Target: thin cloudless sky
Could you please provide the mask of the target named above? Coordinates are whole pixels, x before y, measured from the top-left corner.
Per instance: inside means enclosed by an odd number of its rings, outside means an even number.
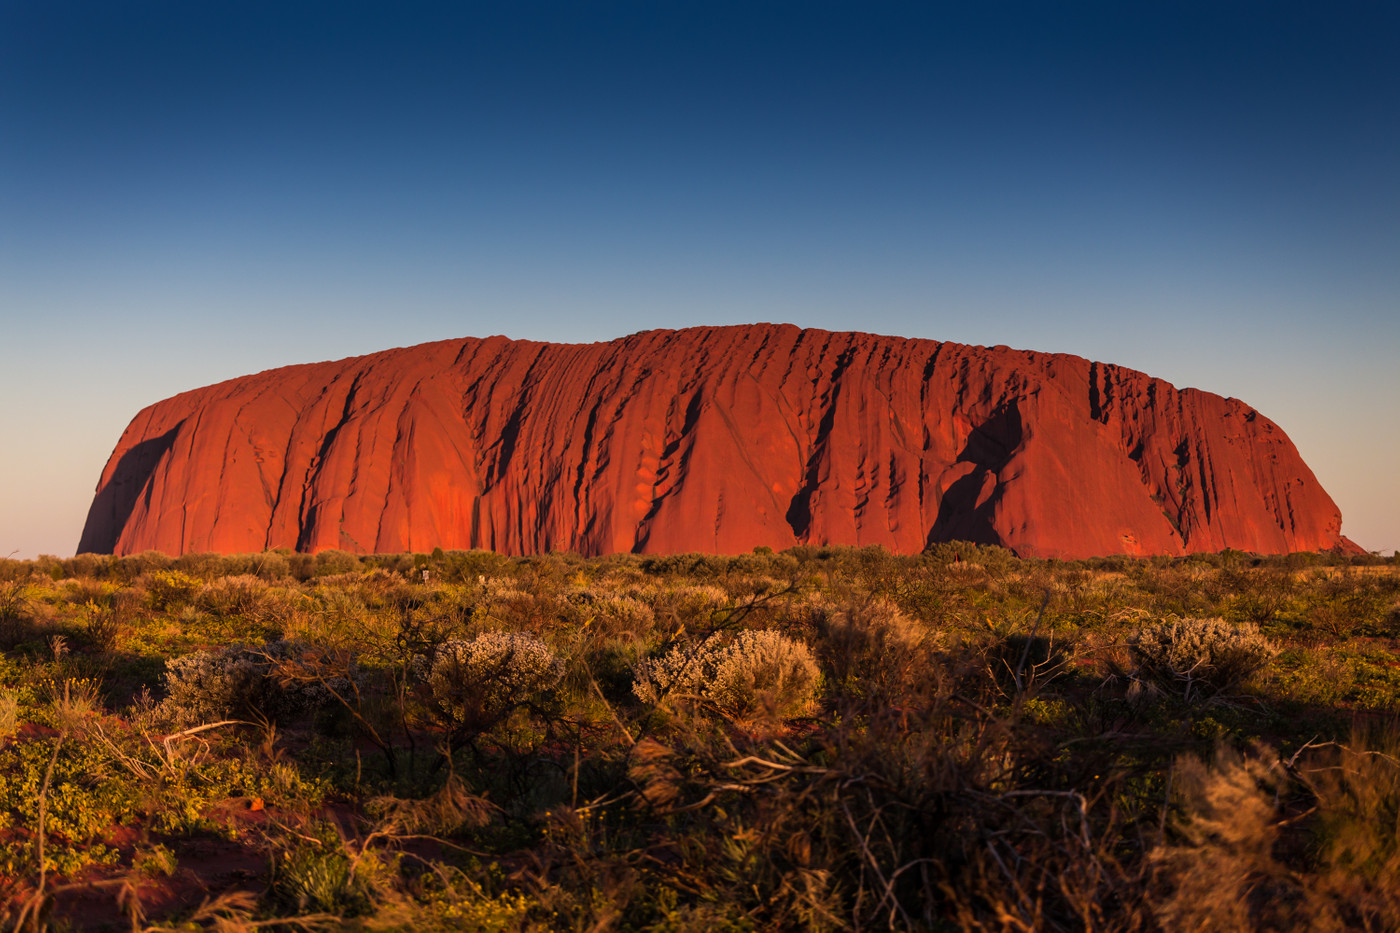
[[[1250,402],[1283,427],[1343,511],[1344,531],[1369,550],[1400,548],[1400,8],[1393,3],[1187,2],[702,2],[438,3],[10,0],[0,5],[0,555],[72,554],[103,464],[132,415],[156,399],[248,372],[466,335],[595,342],[654,327],[769,321],[1080,354]]]

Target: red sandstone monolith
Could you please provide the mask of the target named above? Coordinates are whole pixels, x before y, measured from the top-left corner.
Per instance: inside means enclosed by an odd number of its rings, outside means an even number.
[[[566,549],[584,554],[747,551],[759,545],[880,545],[905,554],[953,538],[1002,545],[1024,556],[1168,555],[1229,549],[1275,553],[1345,547],[1339,512],[1280,428],[1243,402],[1169,384],[1138,372],[1066,355],[769,325],[650,331],[603,343],[575,345],[469,338],[263,372],[185,393],[145,408],[127,428],[102,475],[78,551],[251,552],[272,548],[392,552],[481,547],[515,555]]]

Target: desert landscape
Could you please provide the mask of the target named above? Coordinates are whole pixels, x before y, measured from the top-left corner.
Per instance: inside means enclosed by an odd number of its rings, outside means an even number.
[[[1400,756],[1392,713],[1400,699],[1400,565],[1393,559],[1307,553],[1262,558],[1236,551],[1168,558],[1019,559],[1000,547],[945,543],[906,557],[881,548],[796,548],[736,555],[505,556],[480,550],[361,557],[341,551],[77,557],[0,563],[0,624],[7,686],[0,695],[0,820],[10,923],[94,928],[579,929],[1386,929],[1400,911],[1392,814],[1400,803]]]
[[[1369,3],[887,3],[696,0],[397,3],[51,0],[0,3],[0,933],[419,933],[1278,933],[1400,930],[1400,172],[1400,5]]]
[[[1386,928],[1400,913],[1395,828],[1375,816],[1400,808],[1400,559],[1369,554],[1340,534],[1341,516],[1282,431],[1249,406],[1076,357],[765,326],[656,332],[584,346],[469,339],[267,372],[173,397],[137,413],[102,473],[76,558],[0,561],[0,804],[2,889],[13,927],[573,930]]]

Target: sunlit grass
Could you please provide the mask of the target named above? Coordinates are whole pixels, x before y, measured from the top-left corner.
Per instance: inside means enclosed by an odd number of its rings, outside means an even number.
[[[1022,561],[997,548],[942,544],[923,556],[897,557],[878,549],[796,549],[774,555],[508,559],[476,551],[358,558],[348,553],[0,560],[0,870],[11,923],[42,917],[74,924],[289,923],[425,929],[1178,929],[1184,923],[1224,930],[1397,925],[1396,841],[1371,824],[1392,810],[1400,769],[1390,731],[1400,710],[1400,567],[1393,561],[1302,555],[1262,559],[1236,553],[1171,560]],[[206,901],[202,886],[218,881],[229,894]],[[84,889],[84,913],[64,915]]]

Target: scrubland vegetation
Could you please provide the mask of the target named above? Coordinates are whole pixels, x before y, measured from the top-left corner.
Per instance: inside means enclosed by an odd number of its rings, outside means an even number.
[[[994,548],[943,544],[918,557],[896,557],[878,549],[800,549],[727,557],[504,558],[484,551],[365,557],[345,553],[0,560],[0,888],[6,928],[37,929],[787,930],[1395,930],[1400,923],[1400,566],[1394,559],[1224,554],[1170,560],[1026,561]]]

